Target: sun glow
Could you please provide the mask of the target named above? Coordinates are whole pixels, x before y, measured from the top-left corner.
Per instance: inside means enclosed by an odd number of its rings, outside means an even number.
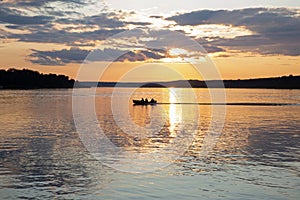
[[[187,55],[188,53],[188,51],[184,49],[180,48],[173,48],[169,50],[169,54],[172,56]]]
[[[251,35],[253,34],[253,32],[243,27],[237,27],[221,24],[208,24],[204,25],[200,25],[194,26],[187,25],[183,26],[177,25],[171,28],[171,30],[179,31],[183,31],[188,35],[192,37],[200,38],[201,37],[206,37],[209,41],[209,37],[211,37],[234,38],[238,36],[242,36]]]

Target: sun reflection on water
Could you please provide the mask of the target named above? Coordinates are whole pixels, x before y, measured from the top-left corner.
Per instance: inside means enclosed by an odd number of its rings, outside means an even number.
[[[170,88],[169,91],[169,103],[170,101],[169,110],[169,127],[170,137],[176,137],[178,129],[178,126],[179,124],[182,120],[182,113],[181,106],[180,106],[177,104],[174,103],[179,103],[178,98],[178,97],[176,94],[176,89],[172,88]]]

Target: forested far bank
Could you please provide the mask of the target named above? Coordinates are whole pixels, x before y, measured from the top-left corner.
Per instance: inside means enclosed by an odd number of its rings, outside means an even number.
[[[48,74],[39,73],[38,71],[35,71],[27,69],[17,70],[19,69],[10,68],[12,69],[4,70],[0,70],[0,89],[31,89],[54,88],[71,88],[74,86],[75,80],[71,79],[67,76],[64,75]]]

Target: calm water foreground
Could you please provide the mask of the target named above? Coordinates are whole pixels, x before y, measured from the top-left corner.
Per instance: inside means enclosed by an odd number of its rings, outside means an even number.
[[[124,149],[128,152],[143,152],[146,156],[148,152],[158,151],[163,145],[168,145],[178,132],[185,117],[192,121],[196,119],[196,131],[192,142],[184,152],[178,152],[179,157],[169,164],[158,170],[152,171],[150,165],[147,173],[133,173],[117,170],[111,166],[104,165],[87,150],[79,136],[74,123],[72,109],[72,90],[38,90],[20,91],[4,90],[0,92],[0,199],[156,199],[300,199],[300,105],[280,106],[227,106],[224,128],[213,149],[208,155],[200,156],[202,143],[210,126],[211,116],[211,106],[189,105],[161,104],[152,107],[127,105],[126,110],[130,113],[132,123],[123,123],[127,130],[118,130],[112,110],[111,101],[112,88],[97,89],[96,98],[96,114],[100,125],[112,140],[114,144]],[[227,102],[284,103],[295,103],[300,104],[300,90],[226,89]],[[136,141],[133,137],[127,137],[124,132],[135,129],[134,124],[144,128],[151,123],[158,124],[163,121],[160,133],[150,137],[137,135],[148,139]],[[131,98],[153,97],[164,103],[176,101],[168,89],[138,89]],[[209,92],[204,89],[196,89],[195,93],[197,97],[197,102],[209,102]],[[120,99],[129,92],[125,88],[116,94]],[[171,89],[174,93],[184,95],[186,89]],[[161,120],[151,121],[154,117]],[[189,110],[188,114],[181,111]],[[200,116],[195,118],[195,113]],[[189,128],[184,127],[185,131]]]

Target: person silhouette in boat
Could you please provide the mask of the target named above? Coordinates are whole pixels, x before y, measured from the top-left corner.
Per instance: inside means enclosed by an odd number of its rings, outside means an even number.
[[[147,98],[145,99],[145,103],[148,103],[149,102]]]
[[[153,97],[150,101],[150,103],[155,103],[155,99],[154,101]]]
[[[143,102],[144,104],[145,101],[143,97],[141,100],[141,102]]]

